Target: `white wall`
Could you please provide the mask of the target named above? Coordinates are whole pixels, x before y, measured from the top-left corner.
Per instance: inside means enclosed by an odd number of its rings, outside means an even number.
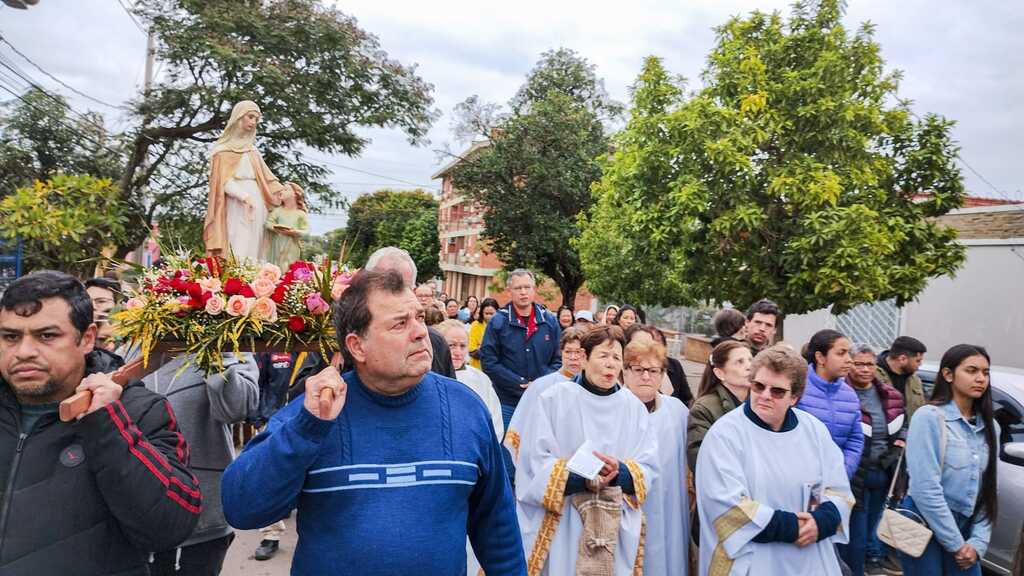
[[[911,335],[923,341],[929,348],[927,359],[938,361],[945,350],[958,343],[970,343],[984,346],[988,351],[994,364],[1024,368],[1024,238],[1016,241],[964,241],[968,246],[966,263],[953,279],[945,277],[932,280],[916,301],[905,306],[904,322],[901,326],[901,334]]]
[[[945,350],[958,343],[971,343],[986,347],[995,364],[1024,369],[1024,239],[1005,240],[966,240],[967,260],[954,278],[946,277],[932,279],[916,301],[904,306],[900,334],[913,336],[925,343],[929,350],[925,359],[937,361]],[[806,314],[788,316],[785,321],[785,340],[799,349],[817,330],[836,327],[835,319],[826,308]]]

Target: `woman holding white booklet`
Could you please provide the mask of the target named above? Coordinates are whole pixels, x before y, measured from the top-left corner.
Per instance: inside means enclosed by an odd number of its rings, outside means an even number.
[[[657,442],[647,409],[633,393],[617,384],[622,370],[624,337],[617,326],[597,326],[581,340],[586,356],[582,372],[572,381],[558,383],[543,392],[523,421],[521,451],[516,473],[517,509],[530,574],[611,574],[627,576],[642,568],[643,504],[658,472]],[[587,443],[601,464],[592,480],[569,470],[569,462],[574,456],[581,463],[587,459],[577,451]],[[575,467],[586,474],[585,466]]]

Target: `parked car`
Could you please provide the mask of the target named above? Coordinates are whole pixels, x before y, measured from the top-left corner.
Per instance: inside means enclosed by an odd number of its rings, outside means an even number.
[[[1014,561],[1024,530],[1024,370],[1006,367],[991,366],[991,380],[994,415],[1001,428],[1000,449],[997,469],[999,514],[994,524],[989,548],[983,560],[983,566],[994,574],[1011,576]],[[924,362],[918,371],[929,397],[933,387],[938,369],[938,363]]]

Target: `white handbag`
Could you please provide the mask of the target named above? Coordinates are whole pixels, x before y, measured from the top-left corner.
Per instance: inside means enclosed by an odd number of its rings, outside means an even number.
[[[890,487],[887,497],[887,506],[884,510],[877,529],[877,535],[880,540],[890,546],[914,558],[918,558],[923,554],[933,535],[932,531],[928,528],[923,518],[911,510],[889,506],[902,462],[903,454],[901,454]],[[940,416],[940,475],[944,465],[946,435],[945,420]],[[907,514],[911,515],[915,518],[909,518]]]

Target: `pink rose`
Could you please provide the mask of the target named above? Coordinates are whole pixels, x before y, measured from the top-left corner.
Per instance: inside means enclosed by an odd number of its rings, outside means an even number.
[[[270,296],[276,290],[276,283],[268,278],[264,277],[258,277],[252,282],[251,286],[255,296],[258,298],[262,298]]]
[[[145,306],[145,302],[142,298],[136,297],[132,297],[127,300],[125,306],[127,309],[131,309],[138,308]]]
[[[329,304],[321,297],[319,293],[314,293],[309,295],[305,299],[305,303],[308,311],[312,314],[317,315],[326,314],[330,309]]]
[[[304,267],[302,268],[298,268],[293,271],[293,276],[297,281],[304,282],[309,281],[313,276],[313,272],[309,269]]]
[[[213,295],[206,301],[205,310],[207,314],[214,316],[220,315],[225,310],[225,302],[219,295]]]
[[[181,305],[186,306],[188,305],[190,301],[190,297],[186,295],[184,296],[180,296],[176,298],[177,303]]]
[[[254,300],[237,294],[230,297],[227,302],[226,309],[227,313],[232,316],[247,316],[251,309]]]
[[[277,321],[277,307],[275,302],[271,299],[267,297],[261,297],[256,299],[252,309],[252,315],[253,317],[262,321],[273,322]]]
[[[265,278],[275,284],[280,281],[282,275],[282,271],[276,264],[267,263],[262,265],[257,275],[257,278]]]
[[[222,289],[222,284],[220,278],[202,278],[197,281],[200,287],[205,291],[210,292],[214,294],[219,293]]]

